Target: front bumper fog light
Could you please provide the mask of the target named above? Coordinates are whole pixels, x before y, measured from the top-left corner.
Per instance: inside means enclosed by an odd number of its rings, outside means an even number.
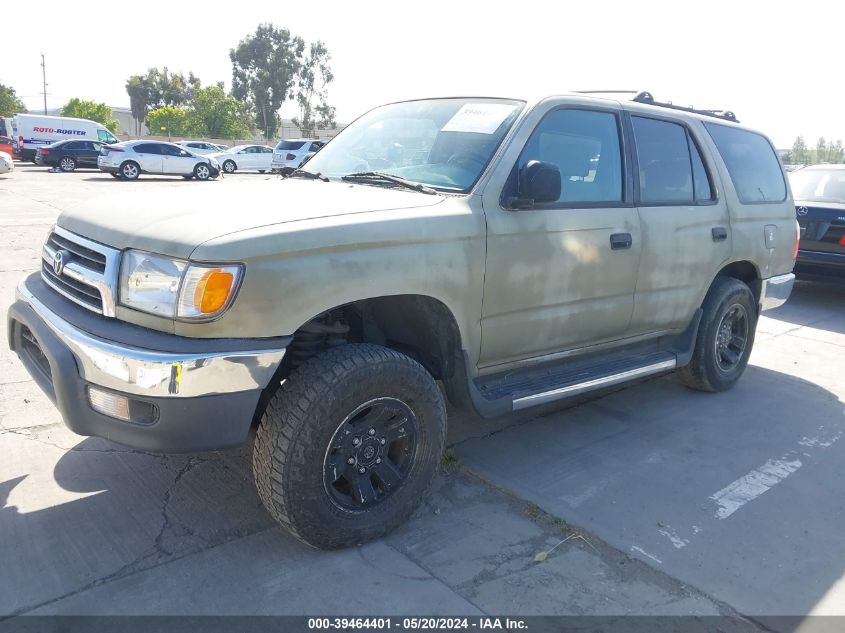
[[[130,421],[129,402],[128,398],[119,395],[93,388],[89,388],[89,400],[92,408],[96,411],[105,415],[126,421]]]
[[[88,387],[88,397],[92,409],[106,416],[136,424],[147,425],[155,423],[158,418],[158,408],[153,404],[128,398],[122,395],[95,388]]]

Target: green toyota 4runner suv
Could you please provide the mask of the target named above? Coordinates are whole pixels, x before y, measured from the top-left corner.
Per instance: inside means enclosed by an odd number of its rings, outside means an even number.
[[[241,445],[256,428],[253,463],[257,489],[267,510],[297,537],[319,548],[340,547],[377,537],[404,521],[424,497],[445,446],[445,398],[486,418],[671,370],[690,388],[719,393],[733,386],[746,368],[760,311],[782,304],[790,295],[798,234],[794,207],[778,156],[767,137],[742,127],[730,112],[699,111],[656,102],[648,92],[626,99],[575,93],[529,101],[499,98],[447,98],[402,102],[375,108],[351,124],[300,169],[284,179],[219,184],[213,193],[187,185],[160,187],[143,194],[100,197],[61,214],[43,246],[42,269],[23,280],[7,316],[10,345],[60,411],[69,429],[150,451],[202,451]]]

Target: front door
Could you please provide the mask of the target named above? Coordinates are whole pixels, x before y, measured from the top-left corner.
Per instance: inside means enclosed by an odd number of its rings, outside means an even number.
[[[631,328],[632,334],[644,334],[685,328],[700,305],[713,277],[730,257],[732,248],[730,218],[724,198],[717,196],[711,175],[715,172],[715,165],[704,159],[700,149],[706,140],[703,126],[693,126],[671,116],[663,117],[643,116],[632,112],[631,121],[635,150],[634,155],[638,176],[635,187],[643,235],[643,250],[640,263]]]
[[[163,173],[167,174],[188,175],[192,173],[197,162],[196,158],[187,151],[176,146],[168,145],[163,145],[162,147],[164,162],[164,169]]]
[[[495,175],[485,189],[483,200],[488,229],[487,258],[482,314],[482,339],[479,368],[489,368],[623,338],[629,332],[641,245],[641,233],[629,176],[620,108],[581,105],[576,102],[549,106],[544,110],[535,107],[504,156],[497,173],[507,172],[506,163],[515,167],[502,185],[497,184]],[[559,200],[520,210],[509,209],[507,199],[518,192],[518,171],[531,159],[556,164],[561,173],[562,189]]]

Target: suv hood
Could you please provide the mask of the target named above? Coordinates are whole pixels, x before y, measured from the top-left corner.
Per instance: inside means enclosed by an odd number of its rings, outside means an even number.
[[[259,227],[322,218],[331,226],[333,218],[351,214],[432,206],[444,201],[443,197],[403,190],[345,183],[272,178],[259,180],[246,178],[241,182],[223,185],[214,182],[194,183],[126,183],[122,182],[106,183],[121,191],[113,195],[104,195],[74,206],[61,214],[57,221],[59,226],[93,240],[119,249],[134,248],[187,259],[195,248],[206,241],[232,233]]]

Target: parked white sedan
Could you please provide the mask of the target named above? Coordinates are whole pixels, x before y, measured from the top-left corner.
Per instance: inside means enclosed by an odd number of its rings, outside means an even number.
[[[273,148],[262,145],[237,145],[223,152],[214,153],[209,155],[218,161],[221,165],[224,172],[231,174],[238,170],[256,170],[262,173],[270,170],[273,156]]]
[[[14,171],[14,164],[12,158],[8,153],[4,152],[0,152],[0,174],[9,173]]]

